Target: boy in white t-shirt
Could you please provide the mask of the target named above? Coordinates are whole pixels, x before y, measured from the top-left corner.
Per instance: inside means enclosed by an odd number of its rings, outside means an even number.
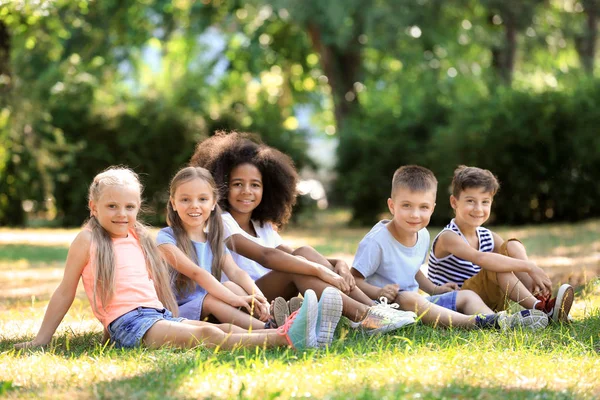
[[[399,304],[401,309],[416,312],[424,323],[435,325],[454,326],[469,328],[482,327],[508,328],[520,326],[536,329],[544,327],[549,323],[546,314],[535,310],[527,310],[508,316],[504,313],[495,314],[485,304],[477,294],[471,291],[456,291],[458,286],[451,282],[438,286],[431,282],[420,270],[421,265],[425,262],[429,247],[429,234],[426,228],[434,209],[437,189],[437,180],[431,171],[423,167],[411,165],[398,168],[393,177],[391,198],[388,199],[388,207],[393,216],[392,220],[384,220],[375,225],[360,243],[351,271],[355,277],[357,286],[372,299],[382,299]],[[418,292],[419,288],[429,294],[429,297],[423,297]]]

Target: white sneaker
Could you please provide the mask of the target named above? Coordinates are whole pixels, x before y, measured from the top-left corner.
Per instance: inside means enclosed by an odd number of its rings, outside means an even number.
[[[411,324],[415,323],[416,314],[412,312],[408,312],[394,309],[399,306],[396,304],[387,304],[387,299],[386,301],[370,308],[366,316],[362,321],[350,323],[351,327],[361,330],[370,335],[389,332]]]

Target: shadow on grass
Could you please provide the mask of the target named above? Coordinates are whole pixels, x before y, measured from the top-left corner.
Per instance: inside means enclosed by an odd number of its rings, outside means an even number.
[[[46,264],[54,262],[65,262],[68,251],[68,247],[62,246],[42,246],[26,244],[0,244],[0,263],[7,263],[22,260],[26,260],[30,263],[39,263]]]
[[[559,392],[546,389],[509,389],[504,387],[494,386],[482,387],[469,385],[459,382],[453,382],[440,386],[426,386],[419,384],[406,385],[400,383],[373,388],[368,385],[357,385],[351,388],[344,387],[343,391],[334,391],[326,396],[330,399],[354,399],[361,400],[414,398],[425,399],[501,399],[505,400],[538,399],[572,399],[578,397],[573,393],[564,390]]]

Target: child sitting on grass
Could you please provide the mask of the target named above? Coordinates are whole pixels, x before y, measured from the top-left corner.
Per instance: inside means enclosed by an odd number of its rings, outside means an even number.
[[[89,193],[90,218],[69,248],[63,279],[51,298],[38,334],[32,341],[16,344],[17,349],[37,347],[47,345],[73,302],[80,277],[95,315],[109,333],[116,346],[128,348],[142,345],[152,348],[167,346],[186,348],[201,346],[229,349],[236,347],[271,347],[291,345],[299,349],[317,346],[317,320],[322,315],[330,315],[332,306],[341,307],[339,292],[332,290],[322,294],[322,302],[318,304],[315,293],[309,290],[305,291],[303,304],[300,310],[286,321],[285,325],[277,330],[265,330],[249,333],[244,329],[228,324],[218,325],[177,317],[177,304],[171,291],[167,269],[148,230],[136,219],[140,208],[142,187],[136,174],[129,169],[112,167],[97,175],[90,186]]]
[[[545,327],[549,321],[546,314],[537,310],[526,310],[509,316],[505,313],[495,314],[484,303],[478,295],[471,291],[455,291],[457,284],[450,282],[445,282],[439,286],[431,282],[420,269],[427,257],[430,237],[426,228],[434,211],[437,187],[437,180],[431,171],[423,167],[411,165],[399,168],[393,176],[391,198],[388,199],[388,206],[393,220],[384,220],[375,225],[360,243],[353,263],[352,272],[356,279],[357,285],[371,298],[397,303],[404,310],[415,311],[424,323],[433,325],[454,326],[469,328],[480,327],[511,328],[519,326],[537,329]],[[429,297],[423,297],[418,292],[419,288],[429,294]]]
[[[489,218],[493,199],[499,188],[499,184],[496,178],[490,171],[474,167],[459,166],[455,171],[452,186],[451,205],[455,212],[455,217],[434,240],[430,256],[428,276],[435,284],[443,284],[450,281],[456,282],[464,290],[471,290],[478,294],[489,307],[497,311],[505,309],[509,299],[527,308],[545,311],[550,319],[556,322],[568,322],[570,307],[574,300],[574,292],[571,285],[565,284],[559,287],[556,298],[551,298],[552,283],[546,273],[533,262],[528,259],[525,248],[518,239],[510,239],[506,242],[497,234],[482,226]]]

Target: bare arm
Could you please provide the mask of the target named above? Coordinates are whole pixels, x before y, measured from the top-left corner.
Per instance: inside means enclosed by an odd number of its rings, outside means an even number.
[[[35,339],[30,342],[20,343],[15,345],[16,348],[27,348],[47,345],[69,309],[75,297],[78,283],[83,270],[89,259],[91,239],[91,233],[86,230],[80,232],[74,240],[69,249],[65,266],[64,274],[61,282],[53,294],[48,305],[41,327]]]
[[[415,276],[416,281],[419,285],[419,288],[430,295],[434,295],[449,292],[458,289],[458,285],[453,282],[444,283],[446,284],[439,286],[433,283],[430,279],[425,276],[420,269]]]
[[[436,245],[436,251],[452,254],[458,257],[471,262],[485,269],[496,272],[525,272],[529,273],[536,268],[537,268],[533,262],[526,260],[518,260],[495,253],[489,252],[482,252],[475,249],[468,245],[462,238],[455,234],[450,232],[444,232],[438,239]]]
[[[250,307],[251,299],[245,297],[251,296],[239,296],[220,283],[212,274],[197,265],[190,259],[178,248],[174,245],[170,244],[161,244],[158,247],[164,259],[174,268],[179,272],[191,279],[206,290],[210,294],[228,304],[234,307],[244,307],[250,311]]]
[[[456,234],[449,232],[444,232],[438,239],[436,247],[436,251],[441,251],[451,253],[458,257],[472,262],[485,269],[496,272],[525,272],[529,274],[537,286],[547,292],[551,287],[551,282],[545,272],[534,263],[532,261],[513,258],[492,252],[481,252],[474,249],[470,246]]]
[[[230,254],[226,254],[223,264],[223,270],[229,279],[233,282],[237,284],[249,294],[253,296],[256,300],[256,306],[258,310],[259,319],[264,320],[269,317],[269,307],[267,299],[248,274],[237,265]]]
[[[343,279],[332,271],[328,269],[320,264],[296,257],[278,248],[277,249],[265,247],[246,238],[239,234],[234,234],[227,239],[226,243],[229,249],[241,255],[254,261],[268,269],[284,272],[297,274],[315,276],[337,288],[340,289],[346,284]]]
[[[356,284],[353,276],[350,272],[350,269],[345,261],[338,259],[329,259],[325,257],[310,246],[302,246],[293,252],[294,255],[299,255],[310,261],[316,262],[335,272],[343,278],[347,285],[348,289],[346,292],[352,291]]]
[[[535,274],[528,273],[532,280],[532,291],[536,292],[540,291],[547,294],[551,293],[552,288],[551,286],[551,282],[547,274],[543,270],[539,269],[541,273],[538,272],[537,281]],[[523,260],[528,260],[528,258],[525,246],[519,240],[510,240],[506,245],[506,250],[508,257]],[[501,249],[505,242],[499,235],[494,232],[492,232],[494,240],[494,252],[501,254]]]
[[[392,303],[397,295],[399,289],[399,285],[395,284],[387,285],[382,288],[371,284],[367,283],[363,275],[359,271],[352,267],[351,272],[354,277],[356,282],[356,286],[366,294],[370,298],[374,300],[378,300],[382,297],[386,297]]]

